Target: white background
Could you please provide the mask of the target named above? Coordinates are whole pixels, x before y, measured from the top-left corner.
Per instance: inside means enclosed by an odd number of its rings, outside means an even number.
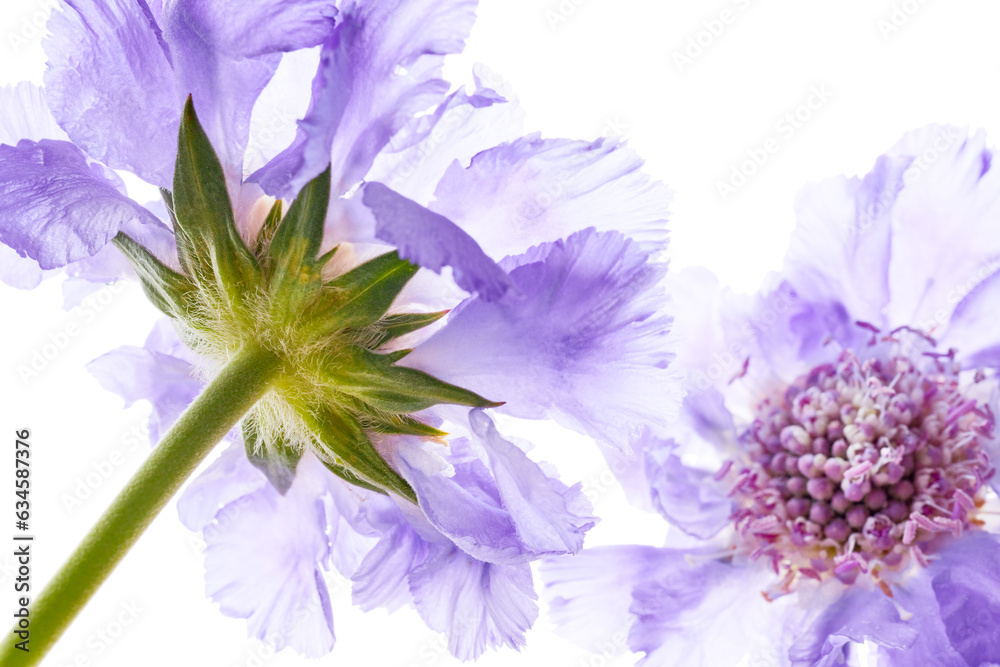
[[[793,221],[792,206],[796,190],[806,182],[840,173],[862,173],[906,130],[936,121],[1000,132],[1000,43],[996,38],[1000,7],[989,0],[905,2],[855,0],[821,3],[798,0],[701,1],[618,0],[481,0],[480,17],[465,55],[449,64],[449,73],[467,79],[472,62],[483,61],[510,80],[527,112],[528,125],[548,135],[588,139],[622,133],[648,161],[648,170],[677,191],[671,228],[673,266],[708,265],[727,283],[752,291],[766,272],[779,267]],[[13,432],[20,427],[32,428],[33,474],[34,584],[43,584],[145,457],[147,443],[132,447],[123,439],[146,423],[147,405],[122,410],[121,400],[100,388],[83,367],[86,362],[121,344],[140,345],[156,315],[136,288],[104,293],[89,314],[81,308],[63,312],[58,280],[27,293],[0,286],[2,305],[0,384],[0,450],[9,452],[0,468],[0,627],[7,627],[13,600],[6,520],[13,524]],[[204,596],[199,542],[180,526],[171,503],[50,655],[47,665],[204,665],[237,667],[298,665],[306,662],[287,651],[274,656],[260,643],[246,640],[244,621],[224,618]],[[335,584],[334,605],[338,646],[322,663],[411,667],[453,664],[440,637],[426,629],[412,610],[363,614],[351,607],[348,587]],[[565,480],[586,482],[604,521],[588,536],[588,544],[660,541],[665,531],[660,520],[628,508],[584,442],[550,431],[539,450],[562,469]],[[0,13],[0,83],[40,79],[44,61],[36,22],[47,12],[45,1],[6,0]],[[553,635],[543,613],[522,654],[506,651],[483,657],[483,665],[519,664],[573,667],[632,664],[636,657],[595,655]],[[719,195],[718,184],[771,137],[779,148],[727,201]],[[73,323],[81,329],[35,378],[23,381],[17,369]],[[122,458],[80,504],[68,509],[64,501],[118,450]],[[804,104],[819,86],[831,97],[811,112],[790,137],[777,124]],[[116,633],[124,604],[140,608],[137,619],[107,645],[97,632]],[[692,62],[678,63],[688,47]],[[715,23],[726,9],[729,24]]]

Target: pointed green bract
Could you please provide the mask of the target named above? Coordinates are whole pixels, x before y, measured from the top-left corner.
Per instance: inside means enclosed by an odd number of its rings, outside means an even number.
[[[252,250],[256,257],[261,258],[269,246],[282,218],[282,213],[283,209],[282,200],[276,200],[272,206],[254,242]]]
[[[359,487],[368,490],[384,495],[388,495],[388,491],[367,482],[353,473],[348,469],[335,463],[328,461],[323,461],[325,467],[338,477],[343,480],[351,484]]]
[[[369,419],[366,426],[375,432],[390,435],[408,435],[425,438],[436,439],[442,438],[448,434],[406,415],[393,415],[380,420],[373,418]]]
[[[154,306],[172,318],[187,321],[191,319],[189,312],[195,300],[195,286],[184,276],[175,272],[164,265],[144,247],[123,233],[118,233],[113,240],[114,244],[126,257],[138,275],[144,291]]]
[[[382,255],[362,264],[325,285],[325,297],[318,302],[312,326],[325,329],[332,328],[343,329],[372,325],[382,318],[402,289],[420,268],[406,260],[400,259],[396,251]]]
[[[376,349],[394,339],[418,330],[436,322],[450,311],[441,311],[432,313],[421,313],[390,315],[383,318],[380,322],[380,334],[369,346],[370,349]]]
[[[259,271],[256,260],[244,243],[236,228],[222,167],[195,113],[190,96],[182,114],[172,196],[178,252],[185,269],[201,288],[215,291],[215,296],[234,305],[243,305],[245,291],[259,284]]]
[[[263,472],[274,487],[283,495],[287,492],[293,482],[296,468],[303,452],[292,447],[288,441],[282,438],[271,438],[266,440],[261,437],[260,430],[255,415],[251,414],[243,420],[242,429],[245,448],[248,459],[253,465]]]
[[[306,185],[295,200],[277,229],[267,251],[268,264],[270,268],[270,287],[274,316],[280,318],[299,315],[303,306],[314,297],[322,282],[321,270],[323,266],[316,261],[321,246],[330,193],[330,167],[324,172]]]
[[[379,355],[356,347],[349,358],[343,359],[333,378],[339,390],[360,400],[378,412],[405,414],[422,410],[437,404],[452,404],[483,408],[501,405],[487,400],[472,392],[439,380],[424,372],[410,368],[393,365],[393,355]]]
[[[300,415],[316,436],[322,459],[346,469],[366,482],[381,489],[390,490],[416,503],[416,496],[409,484],[385,461],[372,444],[366,431],[359,421],[347,412],[328,406],[304,406],[299,409]]]

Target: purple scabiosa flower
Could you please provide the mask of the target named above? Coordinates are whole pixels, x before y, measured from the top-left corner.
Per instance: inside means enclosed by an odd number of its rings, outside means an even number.
[[[243,2],[110,0],[99,3],[67,2],[51,21],[45,87],[4,90],[8,103],[23,110],[23,126],[11,123],[0,146],[0,235],[10,283],[27,288],[62,267],[73,276],[96,282],[137,275],[151,300],[168,315],[142,347],[118,348],[90,364],[95,376],[128,402],[150,401],[153,439],[167,432],[204,385],[245,347],[261,348],[280,360],[276,378],[219,457],[189,485],[178,503],[183,524],[205,534],[207,592],[226,615],[247,619],[249,634],[318,658],[336,641],[323,571],[334,569],[352,580],[354,601],[364,609],[412,604],[431,628],[448,634],[451,653],[464,660],[498,646],[519,647],[538,613],[530,563],[539,557],[578,552],[594,519],[579,486],[567,486],[499,431],[496,416],[554,420],[613,449],[629,450],[640,422],[667,423],[679,400],[660,288],[669,190],[641,173],[641,159],[619,142],[554,140],[522,134],[518,107],[497,77],[478,68],[473,91],[453,90],[439,75],[444,56],[461,50],[474,18],[475,0],[382,0],[378,2]],[[275,147],[255,136],[255,118],[268,115],[269,91],[303,84],[308,100],[289,144]],[[167,206],[143,206],[129,198],[114,170],[126,171],[162,189]],[[310,83],[279,69],[284,54],[315,46],[320,59]]]
[[[975,667],[1000,663],[1000,536],[996,519],[999,335],[991,316],[1000,305],[1000,234],[1000,178],[981,132],[971,136],[952,128],[930,127],[906,135],[862,178],[837,177],[805,188],[796,202],[798,222],[783,267],[754,295],[723,290],[709,272],[694,268],[670,276],[678,360],[687,391],[678,422],[663,431],[648,430],[638,444],[651,506],[673,526],[665,547],[603,547],[543,566],[555,616],[569,634],[585,642],[604,641],[609,630],[618,633],[644,666],[771,664],[805,667],[861,663],[861,644],[869,644],[869,665]]]

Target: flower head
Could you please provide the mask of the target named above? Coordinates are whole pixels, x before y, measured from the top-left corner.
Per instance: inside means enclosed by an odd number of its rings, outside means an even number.
[[[981,134],[966,138],[951,128],[928,128],[908,135],[863,178],[836,178],[805,189],[797,203],[798,224],[782,271],[769,277],[763,289],[746,297],[722,289],[708,272],[692,269],[671,276],[679,366],[685,371],[687,392],[678,423],[661,432],[648,431],[638,442],[650,505],[676,527],[664,549],[609,547],[546,565],[556,614],[571,633],[582,637],[600,608],[613,614],[610,627],[628,626],[629,648],[645,654],[643,665],[735,664],[747,654],[797,666],[837,664],[857,658],[857,645],[869,640],[877,646],[871,664],[977,666],[1000,661],[1000,638],[990,629],[999,589],[993,564],[1000,556],[995,520],[998,392],[995,351],[999,340],[985,315],[997,306],[997,239],[991,228],[1000,208],[998,176]],[[706,633],[743,639],[714,643]]]
[[[246,618],[251,635],[317,657],[332,649],[335,633],[324,572],[333,568],[352,580],[354,601],[365,609],[413,604],[430,627],[448,634],[451,651],[464,660],[498,645],[519,646],[537,613],[529,563],[544,555],[578,552],[594,519],[579,486],[565,485],[499,430],[497,415],[556,420],[613,448],[628,449],[638,422],[666,421],[678,398],[665,317],[658,312],[668,190],[642,174],[636,154],[614,140],[587,142],[521,137],[517,107],[498,79],[478,69],[474,91],[454,90],[439,75],[443,55],[460,50],[473,21],[474,0],[387,0],[376,2],[248,2],[110,0],[105,3],[70,3],[49,23],[47,86],[3,91],[11,105],[29,108],[21,135],[0,146],[0,240],[18,254],[2,255],[25,288],[60,269],[95,282],[135,276],[171,323],[158,325],[143,348],[122,348],[91,362],[93,374],[128,401],[152,402],[151,433],[161,435],[219,366],[250,345],[281,360],[277,378],[225,450],[187,489],[178,504],[183,523],[206,536],[207,591],[227,615]],[[268,115],[271,85],[301,87],[311,97],[288,144],[275,147],[255,136],[255,118]],[[311,81],[277,81],[283,53],[315,47],[320,58]],[[132,199],[112,169],[125,170],[162,189],[164,202],[143,206]],[[560,196],[539,197],[548,178],[561,178]]]

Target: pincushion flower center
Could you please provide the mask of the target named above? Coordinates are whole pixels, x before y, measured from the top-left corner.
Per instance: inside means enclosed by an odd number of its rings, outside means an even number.
[[[946,533],[955,537],[982,524],[975,515],[984,502],[985,482],[992,473],[981,443],[991,437],[995,418],[987,406],[969,397],[959,382],[959,366],[948,356],[921,356],[917,362],[903,355],[861,360],[848,349],[835,364],[819,365],[793,383],[781,397],[760,403],[753,424],[740,436],[747,458],[737,473],[732,494],[738,506],[732,517],[741,548],[749,557],[769,559],[776,573],[785,576],[777,590],[789,593],[802,575],[820,580],[833,576],[849,584],[865,573],[889,593],[882,575],[915,561],[926,566],[926,555]]]

